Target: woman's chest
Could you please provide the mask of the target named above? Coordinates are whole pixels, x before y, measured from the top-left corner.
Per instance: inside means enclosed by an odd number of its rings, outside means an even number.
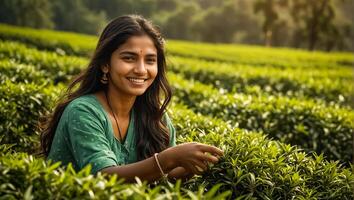
[[[112,127],[112,131],[115,138],[119,141],[123,143],[126,139],[129,131],[130,119],[128,118],[118,119],[118,118],[111,115],[108,116],[109,120],[109,121]]]

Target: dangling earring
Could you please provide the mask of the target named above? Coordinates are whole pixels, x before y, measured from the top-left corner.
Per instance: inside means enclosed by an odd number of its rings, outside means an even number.
[[[100,81],[101,81],[102,84],[107,84],[108,83],[107,72],[105,73],[103,73],[103,75]]]

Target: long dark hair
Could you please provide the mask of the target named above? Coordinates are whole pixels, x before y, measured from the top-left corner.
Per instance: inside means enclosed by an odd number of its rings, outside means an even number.
[[[140,16],[136,15],[125,15],[112,20],[105,28],[101,34],[96,48],[88,66],[86,70],[82,72],[70,83],[66,92],[50,116],[46,116],[45,120],[41,122],[40,127],[41,150],[40,155],[48,156],[53,140],[58,123],[66,106],[72,101],[77,98],[84,95],[94,93],[101,90],[107,90],[107,86],[99,81],[103,74],[100,67],[109,63],[111,55],[118,47],[126,42],[131,36],[148,35],[152,40],[157,50],[157,56],[158,72],[156,78],[144,94],[137,97],[134,104],[135,119],[136,141],[138,155],[137,156],[138,160],[142,160],[153,155],[154,153],[159,152],[167,148],[169,143],[169,133],[165,123],[162,118],[167,106],[171,99],[171,89],[166,77],[166,63],[164,49],[164,41],[158,29],[152,25],[152,23]],[[77,89],[74,88],[78,85]]]

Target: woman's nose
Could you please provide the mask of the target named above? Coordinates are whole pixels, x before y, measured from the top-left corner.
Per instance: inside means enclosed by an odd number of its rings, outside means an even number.
[[[136,64],[135,69],[134,67],[134,72],[138,74],[144,74],[147,72],[146,68],[145,61],[144,59],[139,59],[137,63]]]

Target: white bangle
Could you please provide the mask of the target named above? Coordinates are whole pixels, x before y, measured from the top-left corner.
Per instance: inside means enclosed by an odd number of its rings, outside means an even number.
[[[155,153],[154,156],[156,162],[162,176],[163,180],[167,180],[167,174],[164,173],[158,159],[158,153]]]

